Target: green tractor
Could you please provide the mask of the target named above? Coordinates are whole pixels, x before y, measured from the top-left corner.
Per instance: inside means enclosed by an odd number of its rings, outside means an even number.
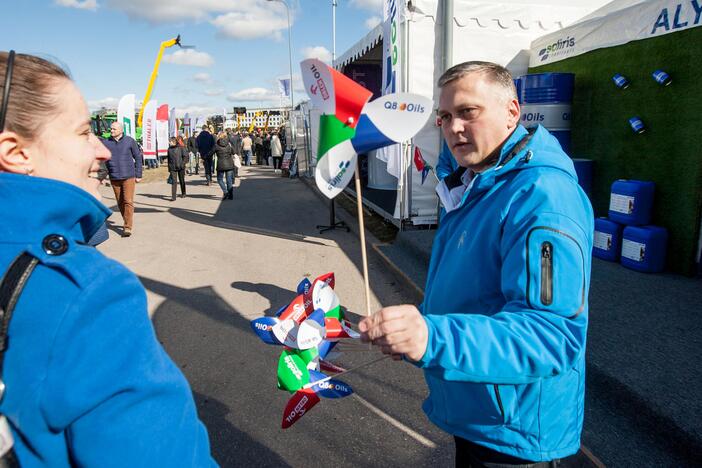
[[[99,137],[107,140],[111,135],[110,130],[111,124],[117,120],[117,113],[113,111],[100,110],[102,111],[95,111],[91,117],[91,125],[93,133]],[[136,127],[135,138],[138,142],[142,141],[142,127]]]

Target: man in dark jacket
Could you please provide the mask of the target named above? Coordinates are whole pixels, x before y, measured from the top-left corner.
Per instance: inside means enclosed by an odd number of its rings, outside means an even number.
[[[189,154],[188,165],[188,175],[199,174],[199,151],[195,135],[191,135],[187,140],[187,150]]]
[[[240,135],[236,132],[229,130],[228,135],[229,142],[232,148],[233,153],[241,156],[241,139]]]
[[[186,197],[185,174],[185,165],[188,155],[185,147],[177,144],[177,139],[173,137],[169,138],[168,161],[168,168],[172,182],[172,194],[171,201],[175,201],[176,197],[177,182],[180,182],[181,192],[181,198]]]
[[[208,131],[208,127],[204,125],[201,132],[196,139],[197,146],[199,150],[200,156],[203,160],[207,185],[210,185],[212,181],[213,163],[215,140],[211,133]]]
[[[111,159],[106,162],[110,180],[120,212],[124,221],[122,236],[127,238],[132,234],[134,206],[133,202],[135,190],[135,183],[141,182],[143,161],[142,155],[135,140],[123,133],[123,126],[119,121],[111,124],[111,137],[103,141],[105,145],[111,152]]]

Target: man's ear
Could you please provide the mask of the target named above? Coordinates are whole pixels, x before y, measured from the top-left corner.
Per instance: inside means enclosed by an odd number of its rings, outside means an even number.
[[[521,111],[519,103],[517,99],[511,99],[508,105],[508,128],[511,129],[515,128],[519,123],[521,115]]]
[[[34,167],[24,140],[15,132],[5,131],[0,134],[0,171],[5,172],[21,174],[29,174],[34,171]]]

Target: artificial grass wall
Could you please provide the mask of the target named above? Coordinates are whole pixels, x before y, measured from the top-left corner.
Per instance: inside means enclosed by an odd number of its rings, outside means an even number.
[[[656,185],[652,224],[666,227],[669,232],[667,268],[677,273],[694,275],[702,206],[702,86],[702,26],[666,35],[594,51],[562,61],[529,69],[529,73],[552,72],[570,72],[576,74],[572,113],[571,157],[594,159],[592,193],[591,197],[596,216],[606,216],[609,205],[610,186],[616,180],[622,178],[654,181]],[[664,87],[655,82],[650,73],[657,69],[665,70],[673,80],[670,86]],[[629,126],[628,118],[639,115],[647,128],[644,134],[635,134]],[[611,78],[617,72],[630,79],[630,86],[623,90],[616,87]]]

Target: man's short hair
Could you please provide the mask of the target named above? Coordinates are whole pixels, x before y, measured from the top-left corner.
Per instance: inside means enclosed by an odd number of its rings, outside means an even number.
[[[498,85],[504,89],[507,100],[517,99],[517,93],[513,78],[510,72],[504,67],[496,63],[480,61],[468,61],[454,66],[445,71],[438,80],[438,87],[443,88],[448,84],[457,80],[469,74],[476,73],[482,74],[491,82]]]
[[[202,130],[208,130],[208,126],[207,125],[203,125],[202,128]]]

